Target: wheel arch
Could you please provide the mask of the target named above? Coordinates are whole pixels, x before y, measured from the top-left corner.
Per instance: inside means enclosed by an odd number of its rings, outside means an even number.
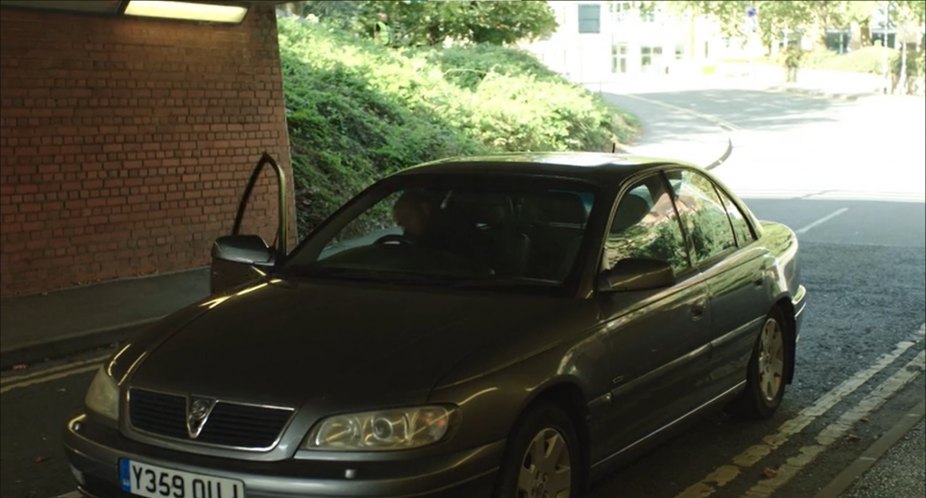
[[[520,424],[531,409],[544,403],[549,403],[563,410],[571,420],[580,444],[579,455],[582,461],[581,469],[583,481],[587,486],[589,475],[591,448],[591,440],[589,419],[590,415],[587,396],[576,379],[565,377],[555,379],[535,390],[522,407],[512,430]]]
[[[796,359],[796,325],[795,310],[790,296],[781,296],[775,303],[774,307],[780,311],[785,321],[785,325],[789,340],[787,344],[790,360],[786,366],[785,377],[785,382],[790,385],[793,381]]]

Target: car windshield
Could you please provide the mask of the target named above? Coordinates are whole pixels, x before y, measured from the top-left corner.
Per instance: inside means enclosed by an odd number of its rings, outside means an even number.
[[[418,285],[438,285],[459,288],[488,288],[561,287],[571,274],[586,232],[586,225],[596,197],[591,186],[581,183],[524,178],[517,181],[509,180],[436,177],[424,182],[417,174],[381,182],[354,199],[297,248],[280,271],[284,273],[352,280],[363,280]]]

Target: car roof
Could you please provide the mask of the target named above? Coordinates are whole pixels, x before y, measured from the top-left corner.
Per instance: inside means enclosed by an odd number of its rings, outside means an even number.
[[[692,164],[677,160],[626,154],[615,154],[592,152],[531,152],[529,153],[508,153],[477,156],[455,157],[429,162],[401,171],[398,176],[415,175],[432,175],[455,174],[478,175],[564,177],[596,183],[604,183],[611,184],[637,172],[668,164],[697,167]]]

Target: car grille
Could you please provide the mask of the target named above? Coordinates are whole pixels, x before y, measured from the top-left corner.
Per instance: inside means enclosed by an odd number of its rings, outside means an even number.
[[[188,441],[252,449],[265,449],[271,447],[276,441],[294,411],[286,408],[274,408],[217,401],[198,437],[194,440],[189,437],[186,428],[186,397],[166,394],[135,388],[130,390],[129,407],[129,416],[131,424],[134,428],[150,433]]]

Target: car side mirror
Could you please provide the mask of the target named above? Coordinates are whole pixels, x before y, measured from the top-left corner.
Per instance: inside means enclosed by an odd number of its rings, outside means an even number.
[[[229,262],[251,264],[263,266],[272,265],[275,258],[275,254],[273,249],[269,248],[262,238],[256,235],[231,235],[221,237],[215,240],[212,250],[212,258]]]
[[[256,235],[230,235],[217,238],[212,246],[211,289],[213,294],[260,277],[267,271],[273,268],[277,258],[275,250],[267,246],[263,239]]]
[[[598,278],[597,289],[602,292],[647,290],[668,287],[675,283],[674,273],[670,264],[664,261],[645,258],[628,258],[619,261],[614,267],[601,273]]]

